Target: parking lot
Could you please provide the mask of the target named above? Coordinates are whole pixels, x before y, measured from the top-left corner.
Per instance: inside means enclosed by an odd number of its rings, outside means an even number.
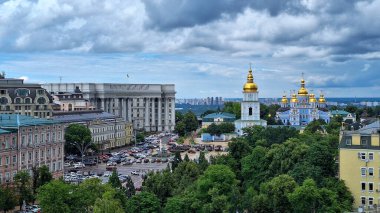
[[[116,166],[118,174],[127,175],[131,177],[133,182],[135,186],[135,188],[140,188],[142,184],[142,175],[149,173],[147,172],[155,171],[159,171],[164,169],[167,168],[168,163],[137,163],[130,165],[122,166],[119,164]],[[108,182],[108,177],[104,177],[100,176],[102,173],[103,175],[106,170],[106,165],[107,164],[103,163],[96,166],[92,166],[82,169],[82,171],[87,172],[91,172],[97,174],[99,174],[100,178],[101,178],[103,182]],[[136,171],[139,175],[131,175],[132,171]]]

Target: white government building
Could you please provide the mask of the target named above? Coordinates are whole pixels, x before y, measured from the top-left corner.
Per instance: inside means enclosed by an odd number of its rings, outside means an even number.
[[[51,83],[49,84],[44,84],[43,87],[52,94],[56,94],[60,92],[72,92],[79,89],[83,94],[83,98],[88,100],[91,104],[97,108],[121,117],[125,120],[133,123],[133,129],[149,131],[173,131],[175,126],[175,84],[124,84],[102,83]]]
[[[262,126],[267,126],[267,121],[260,119],[260,104],[258,98],[258,87],[256,83],[254,83],[254,81],[252,73],[252,69],[250,68],[247,78],[247,82],[244,84],[243,91],[243,100],[241,103],[241,119],[235,121],[235,130],[238,135],[244,135],[243,128],[259,125]]]

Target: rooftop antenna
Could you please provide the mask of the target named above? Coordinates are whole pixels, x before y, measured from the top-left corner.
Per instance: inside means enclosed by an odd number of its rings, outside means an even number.
[[[62,82],[62,76],[59,76],[60,85]]]

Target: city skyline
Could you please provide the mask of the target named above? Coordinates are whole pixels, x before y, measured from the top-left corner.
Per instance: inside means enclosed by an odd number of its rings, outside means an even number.
[[[295,1],[280,2],[274,1],[206,1],[142,1],[127,2],[103,1],[96,4],[89,1],[74,2],[53,0],[49,1],[15,1],[0,1],[0,71],[5,71],[9,78],[23,78],[30,83],[82,82],[107,83],[176,84],[177,98],[186,98],[216,96],[229,97],[240,97],[250,63],[252,63],[254,80],[258,84],[260,97],[276,98],[283,96],[283,91],[298,90],[302,72],[304,72],[307,87],[317,95],[322,89],[327,97],[379,97],[380,81],[378,68],[380,67],[379,58],[380,21],[377,17],[377,12],[380,8],[380,1]]]

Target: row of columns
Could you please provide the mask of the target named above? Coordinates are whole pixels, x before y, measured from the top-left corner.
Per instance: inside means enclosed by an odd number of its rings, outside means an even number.
[[[102,98],[95,100],[91,101],[93,105],[104,110],[105,111],[116,115],[121,117],[125,120],[134,124],[134,128],[143,128],[147,131],[169,131],[169,129],[173,130],[175,123],[175,110],[174,97],[165,98],[163,102],[161,97],[143,97],[143,102],[138,101],[142,98]],[[171,99],[171,107],[169,107],[169,98]],[[164,103],[164,107],[162,109],[162,103]],[[137,126],[138,121],[141,125]],[[169,117],[169,113],[171,113],[171,117]],[[137,107],[137,102],[139,104]],[[164,116],[164,119],[161,117]],[[164,120],[164,123],[161,121]]]

